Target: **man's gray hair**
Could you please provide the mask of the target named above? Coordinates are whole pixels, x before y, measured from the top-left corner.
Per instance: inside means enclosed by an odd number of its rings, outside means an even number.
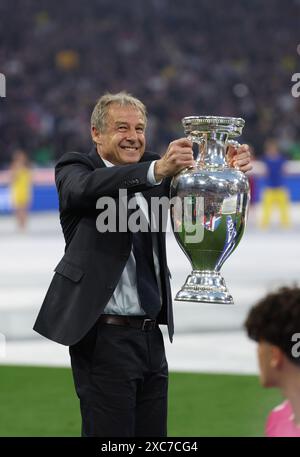
[[[114,94],[108,93],[104,94],[98,101],[93,110],[91,117],[91,127],[95,127],[99,132],[104,132],[106,127],[107,115],[109,108],[111,104],[115,104],[121,106],[127,106],[129,105],[134,107],[140,111],[143,117],[146,125],[147,118],[147,114],[145,105],[138,99],[134,97],[130,94],[124,91]]]

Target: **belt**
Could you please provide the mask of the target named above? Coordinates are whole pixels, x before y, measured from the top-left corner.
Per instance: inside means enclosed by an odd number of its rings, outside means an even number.
[[[102,323],[115,325],[132,327],[146,332],[152,330],[159,326],[156,320],[145,318],[143,317],[131,316],[109,315],[101,315],[98,322]]]

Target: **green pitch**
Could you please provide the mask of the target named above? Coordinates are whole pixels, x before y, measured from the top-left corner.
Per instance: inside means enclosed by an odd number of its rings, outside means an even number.
[[[171,373],[169,391],[169,436],[262,436],[266,417],[270,409],[282,400],[277,390],[261,389],[257,376],[205,374],[193,373]],[[74,390],[71,369],[59,368],[29,367],[0,366],[0,436],[80,436],[80,423],[79,404]]]

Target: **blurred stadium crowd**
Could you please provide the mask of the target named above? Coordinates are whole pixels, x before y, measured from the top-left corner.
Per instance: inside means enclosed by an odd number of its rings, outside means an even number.
[[[90,148],[89,121],[91,110],[98,97],[106,91],[127,90],[144,101],[149,111],[148,148],[160,152],[170,140],[183,135],[180,119],[184,116],[198,114],[243,116],[247,121],[243,141],[253,144],[258,158],[262,152],[264,140],[272,135],[279,138],[281,149],[292,158],[300,158],[300,100],[291,96],[292,74],[299,70],[299,26],[300,0],[263,0],[233,0],[229,3],[221,0],[189,0],[185,2],[178,0],[89,0],[39,1],[1,0],[0,5],[0,70],[7,78],[7,97],[0,102],[0,167],[10,162],[12,151],[17,147],[25,148],[37,165],[49,165],[67,150],[85,150]]]

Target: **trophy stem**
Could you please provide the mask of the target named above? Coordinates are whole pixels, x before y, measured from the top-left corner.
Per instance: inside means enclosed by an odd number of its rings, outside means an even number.
[[[191,274],[188,277],[183,287],[176,295],[175,300],[180,301],[187,301],[208,303],[215,304],[234,304],[232,296],[230,295],[223,278],[219,272],[215,271],[205,271],[193,270]]]
[[[198,145],[198,153],[195,159],[198,168],[212,170],[222,170],[227,168],[226,154],[228,135],[227,133],[217,132],[211,132],[207,133],[203,132],[193,132],[193,135],[189,135],[189,139]]]

